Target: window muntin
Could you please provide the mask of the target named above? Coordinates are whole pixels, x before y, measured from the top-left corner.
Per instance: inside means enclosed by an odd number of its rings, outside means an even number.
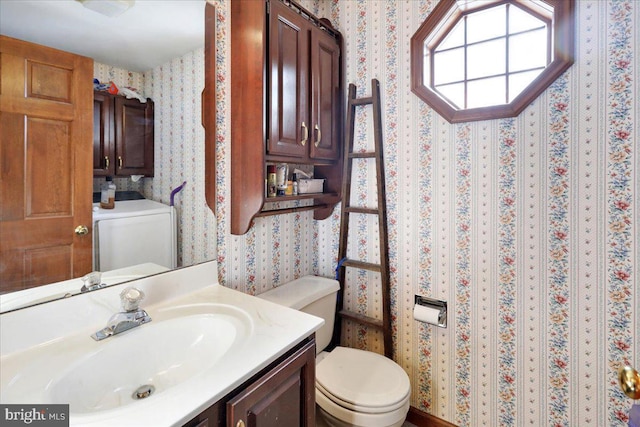
[[[412,38],[412,90],[451,122],[515,116],[534,99],[573,62],[573,0],[523,0],[467,1],[441,0]]]

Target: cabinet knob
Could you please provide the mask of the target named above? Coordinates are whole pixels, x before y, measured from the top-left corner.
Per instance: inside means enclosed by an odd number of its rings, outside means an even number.
[[[123,161],[121,156],[118,156],[118,159],[119,169],[122,169]]]
[[[315,146],[318,147],[321,141],[321,131],[318,124],[315,125],[315,129],[317,132],[317,139],[315,143]]]
[[[104,157],[105,165],[105,169],[108,169],[109,168],[110,160],[109,162],[109,157],[107,156]]]
[[[303,130],[303,134],[304,136],[301,142],[301,145],[304,146],[307,142],[309,135],[309,131],[307,125],[306,126],[305,122],[302,122],[301,126]]]
[[[236,425],[236,427],[245,427],[245,424],[243,420],[239,420]]]
[[[75,234],[80,236],[88,234],[89,230],[87,226],[85,225],[80,225],[75,228]]]

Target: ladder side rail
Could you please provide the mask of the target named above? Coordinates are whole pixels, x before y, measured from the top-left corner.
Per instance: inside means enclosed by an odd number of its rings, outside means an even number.
[[[338,258],[338,266],[336,274],[340,287],[336,304],[336,309],[333,334],[330,348],[340,345],[342,328],[342,319],[340,313],[343,309],[346,275],[345,268],[340,266],[340,261],[346,257],[348,243],[349,225],[349,216],[348,207],[351,197],[351,188],[352,158],[348,155],[353,151],[354,141],[355,119],[355,105],[353,102],[356,98],[356,86],[353,84],[349,84],[348,93],[347,119],[345,133],[343,165],[342,200],[341,207],[340,230]]]
[[[374,132],[374,138],[376,158],[378,199],[378,223],[379,233],[381,276],[382,310],[383,335],[385,356],[391,359],[393,354],[390,303],[390,284],[388,244],[388,228],[386,202],[386,190],[384,160],[383,145],[383,134],[381,112],[381,107],[380,86],[377,79],[372,79],[372,85]]]

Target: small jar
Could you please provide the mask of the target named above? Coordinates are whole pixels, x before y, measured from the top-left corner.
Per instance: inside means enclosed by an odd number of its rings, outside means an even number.
[[[107,176],[105,181],[102,185],[101,191],[100,208],[107,209],[113,209],[115,206],[115,195],[116,187],[111,178],[113,177]]]

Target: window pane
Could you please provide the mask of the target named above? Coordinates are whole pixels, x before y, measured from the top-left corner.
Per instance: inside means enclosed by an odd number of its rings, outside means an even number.
[[[515,6],[509,7],[509,33],[512,34],[523,31],[529,30],[543,26],[545,26],[545,23],[536,17],[530,14]]]
[[[502,39],[477,44],[468,46],[467,55],[467,79],[473,79],[506,73],[506,56],[505,52],[506,48],[506,41],[503,37]]]
[[[467,91],[467,108],[475,108],[496,105],[502,105],[506,103],[506,77],[502,76],[468,82]]]
[[[547,43],[545,30],[537,30],[535,31],[526,33],[511,37],[509,40],[509,70],[512,72],[530,69],[544,67],[547,65]]]
[[[437,85],[464,80],[464,49],[461,48],[434,54],[434,84]]]
[[[506,5],[499,6],[467,15],[467,43],[474,43],[506,35]]]
[[[464,45],[464,21],[462,20],[455,26],[438,46],[436,50],[441,50],[448,49],[456,47],[460,47]]]
[[[454,104],[457,109],[464,109],[464,83],[459,83],[457,84],[453,84],[441,86],[436,87],[436,90],[442,94],[449,102]]]
[[[527,72],[514,74],[509,76],[509,102],[511,102],[519,95],[523,92],[523,90],[544,70],[535,70]]]

